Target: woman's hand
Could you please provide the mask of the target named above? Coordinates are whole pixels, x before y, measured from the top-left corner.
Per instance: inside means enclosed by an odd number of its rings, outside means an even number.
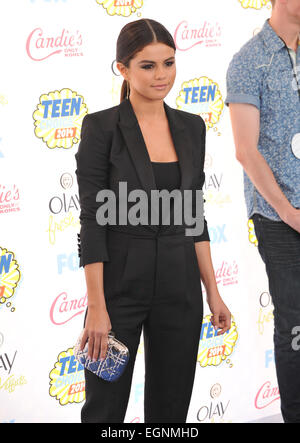
[[[88,357],[96,361],[98,358],[100,352],[100,359],[104,359],[106,355],[108,343],[108,333],[112,328],[109,316],[106,308],[102,307],[88,307],[88,311],[83,336],[81,342],[80,349],[83,349],[88,340]]]
[[[229,310],[223,301],[218,292],[211,294],[207,297],[207,301],[212,314],[211,318],[211,322],[215,329],[222,329],[218,332],[218,336],[223,334],[230,329],[231,325],[231,314]]]

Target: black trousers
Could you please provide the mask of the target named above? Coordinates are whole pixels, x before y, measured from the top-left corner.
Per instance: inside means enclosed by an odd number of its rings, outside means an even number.
[[[276,369],[281,400],[281,410],[285,423],[300,423],[300,339],[299,335],[300,317],[300,234],[282,221],[274,221],[255,213],[253,219],[260,254],[265,264],[269,282],[269,289],[274,306],[274,344]]]
[[[85,369],[86,399],[81,412],[81,421],[99,423],[124,423],[129,398],[136,355],[143,329],[145,366],[144,405],[144,423],[185,423],[190,402],[194,381],[203,315],[203,306],[200,273],[193,238],[180,233],[143,236],[130,234],[109,229],[107,235],[110,262],[104,262],[104,290],[107,309],[116,338],[125,343],[130,351],[130,359],[122,376],[115,382],[104,381]]]

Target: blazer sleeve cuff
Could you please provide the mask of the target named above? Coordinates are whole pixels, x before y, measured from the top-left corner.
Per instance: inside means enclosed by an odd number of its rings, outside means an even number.
[[[209,233],[208,231],[207,222],[205,218],[204,220],[204,228],[202,234],[198,236],[194,236],[193,239],[194,239],[194,243],[204,241],[210,241]]]
[[[98,226],[93,227],[89,226],[88,229],[84,226],[77,235],[78,252],[79,262],[79,267],[83,267],[88,264],[100,262],[105,262],[109,261],[109,257],[106,238],[106,228],[102,226],[100,230]]]

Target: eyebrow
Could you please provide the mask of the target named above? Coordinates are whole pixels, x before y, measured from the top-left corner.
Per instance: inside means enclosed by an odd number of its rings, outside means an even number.
[[[155,61],[147,60],[143,60],[139,62],[139,64],[146,63],[156,63]],[[175,59],[175,57],[173,56],[169,57],[168,59],[164,60],[165,62],[171,60]]]

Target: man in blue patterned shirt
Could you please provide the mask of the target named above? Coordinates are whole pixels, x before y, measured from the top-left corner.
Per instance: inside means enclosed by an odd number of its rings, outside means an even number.
[[[272,17],[266,21],[261,31],[251,39],[234,55],[227,72],[227,96],[225,102],[229,107],[237,158],[244,168],[244,190],[248,217],[253,219],[258,243],[258,250],[265,264],[269,282],[269,288],[274,306],[274,339],[276,368],[281,400],[282,415],[286,423],[300,423],[300,176],[300,65],[298,70],[295,63],[300,62],[300,0],[272,0]]]

